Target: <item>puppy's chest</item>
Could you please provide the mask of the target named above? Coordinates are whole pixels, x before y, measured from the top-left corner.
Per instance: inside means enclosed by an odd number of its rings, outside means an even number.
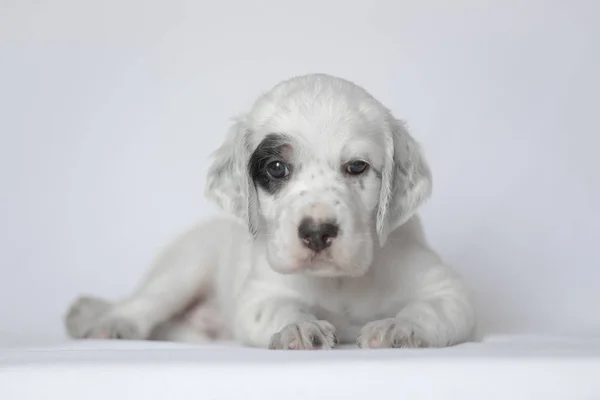
[[[319,319],[324,319],[340,327],[345,326],[352,327],[361,326],[371,321],[395,315],[394,309],[397,302],[394,298],[396,296],[387,296],[384,291],[374,290],[368,285],[353,282],[340,279],[335,279],[320,287],[316,288],[312,293],[312,305],[313,311]]]

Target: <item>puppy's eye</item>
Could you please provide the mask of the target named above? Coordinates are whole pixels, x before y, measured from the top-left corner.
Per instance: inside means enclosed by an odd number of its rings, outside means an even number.
[[[349,162],[345,164],[344,170],[347,174],[352,175],[358,175],[363,174],[367,170],[369,165],[367,162],[360,160],[355,160]]]
[[[274,179],[283,179],[289,175],[289,168],[284,162],[280,161],[272,161],[266,165],[266,170],[270,177]]]

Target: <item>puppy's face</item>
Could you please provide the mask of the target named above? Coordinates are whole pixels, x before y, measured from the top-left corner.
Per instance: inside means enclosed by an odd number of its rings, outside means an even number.
[[[372,262],[374,225],[381,186],[381,170],[383,166],[384,152],[383,145],[376,135],[369,135],[368,126],[361,124],[359,120],[337,121],[335,115],[324,125],[313,119],[307,119],[303,127],[305,132],[298,131],[294,123],[290,124],[284,121],[298,121],[294,110],[286,117],[278,113],[278,119],[269,125],[269,132],[256,135],[254,139],[258,142],[249,160],[248,171],[258,193],[258,203],[262,219],[259,235],[266,243],[268,261],[273,269],[282,273],[306,273],[321,276],[358,276],[363,274]]]
[[[418,205],[429,196],[431,186],[429,172],[416,144],[384,107],[362,89],[347,81],[324,75],[310,75],[283,82],[257,100],[250,113],[234,126],[225,143],[215,154],[216,159],[208,174],[207,195],[227,210],[245,219],[255,239],[264,243],[269,264],[275,271],[286,274],[300,273],[327,277],[363,275],[371,265],[376,247],[384,244],[387,234],[409,218]]]

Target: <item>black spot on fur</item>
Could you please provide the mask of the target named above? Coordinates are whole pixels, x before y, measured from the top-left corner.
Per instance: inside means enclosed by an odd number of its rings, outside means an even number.
[[[268,193],[274,195],[281,191],[288,181],[291,174],[291,165],[285,162],[283,155],[283,148],[288,143],[287,139],[284,135],[274,134],[268,134],[261,142],[251,156],[248,165],[248,171],[254,183]],[[273,178],[267,173],[266,166],[273,161],[281,161],[287,164],[290,174],[286,178],[278,179]]]
[[[310,338],[312,346],[315,347],[319,347],[323,345],[321,338],[315,334],[313,334]]]

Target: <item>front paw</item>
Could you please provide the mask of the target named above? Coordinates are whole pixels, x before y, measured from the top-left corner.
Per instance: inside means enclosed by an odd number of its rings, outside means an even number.
[[[363,348],[419,348],[430,347],[430,345],[416,324],[407,319],[389,318],[387,319],[379,320],[368,323],[362,328],[360,335],[357,341],[358,347]]]
[[[338,344],[335,326],[326,321],[322,320],[320,321],[312,321],[288,325],[280,331],[272,336],[270,341],[269,348],[272,349],[298,350],[331,349]]]

